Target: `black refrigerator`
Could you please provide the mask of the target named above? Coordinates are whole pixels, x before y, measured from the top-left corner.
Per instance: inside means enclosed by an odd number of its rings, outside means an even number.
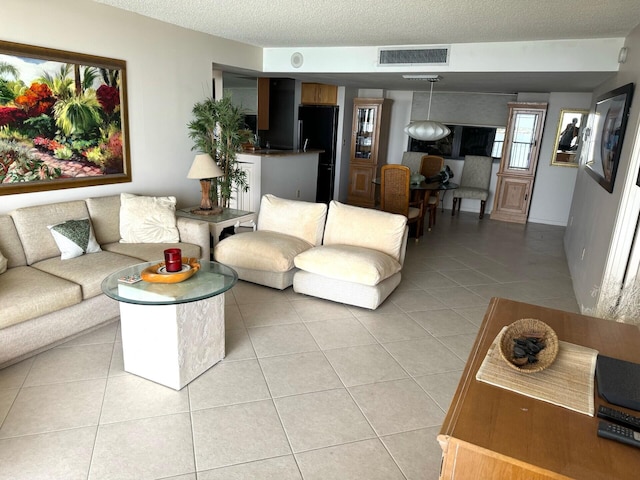
[[[298,117],[300,150],[320,149],[325,151],[319,154],[316,201],[328,203],[333,199],[335,175],[337,131],[339,107],[335,106],[299,106]]]

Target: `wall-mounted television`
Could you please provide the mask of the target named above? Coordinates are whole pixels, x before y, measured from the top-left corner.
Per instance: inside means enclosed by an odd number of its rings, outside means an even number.
[[[500,158],[504,142],[505,128],[501,127],[495,127],[460,125],[446,125],[452,132],[446,137],[436,141],[423,141],[410,138],[408,149],[410,151],[421,152],[453,159],[462,159],[467,155],[471,155],[490,156],[496,158]]]

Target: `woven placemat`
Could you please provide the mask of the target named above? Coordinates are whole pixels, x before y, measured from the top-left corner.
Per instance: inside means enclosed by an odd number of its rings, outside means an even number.
[[[565,342],[559,340],[559,348],[557,357],[553,364],[543,371],[535,373],[520,373],[508,366],[500,355],[499,350],[499,339],[506,327],[505,326],[491,345],[483,362],[476,375],[477,380],[581,413],[594,416],[594,375],[598,351],[593,349]]]

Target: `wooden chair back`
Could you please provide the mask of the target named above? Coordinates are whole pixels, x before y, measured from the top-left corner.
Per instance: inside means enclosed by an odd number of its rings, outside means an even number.
[[[390,164],[382,166],[381,173],[381,210],[392,213],[401,214],[408,217],[410,198],[410,181],[411,173],[410,168],[404,165]]]
[[[420,173],[427,178],[432,177],[438,174],[444,167],[444,158],[439,156],[431,155],[424,155],[421,159]]]

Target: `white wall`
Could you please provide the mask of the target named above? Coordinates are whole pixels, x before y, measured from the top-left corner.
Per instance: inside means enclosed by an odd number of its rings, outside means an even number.
[[[638,86],[640,82],[640,24],[627,38],[625,44],[628,48],[627,62],[621,65],[619,73],[611,80],[600,86],[595,92],[591,108],[599,95],[631,82],[636,85],[635,97],[632,103],[613,192],[609,193],[587,174],[583,165],[579,166],[570,214],[573,219],[565,234],[565,250],[577,300],[583,312],[592,312],[603,301],[598,292],[612,282],[618,282],[624,273],[640,210],[636,180],[640,163],[640,155],[637,154],[639,135],[640,106]]]
[[[194,156],[186,125],[191,119],[193,104],[212,94],[212,64],[216,62],[256,70],[262,70],[262,49],[181,28],[86,0],[33,0],[28,3],[28,14],[4,15],[0,35],[3,40],[125,60],[127,64],[128,101],[132,183],[0,196],[0,213],[23,206],[113,194],[124,191],[143,194],[176,195],[181,206],[199,203],[199,182],[185,178]],[[26,4],[20,0],[2,0],[2,12],[25,12]]]
[[[465,43],[451,45],[449,64],[440,66],[430,65],[428,73],[465,72],[546,72],[587,71],[617,71],[617,53],[624,41],[620,38],[597,39],[577,39],[507,42]],[[425,73],[425,67],[420,65],[412,66],[378,65],[378,46],[350,47],[306,47],[294,46],[285,48],[264,48],[264,72],[330,73],[377,72]],[[291,66],[291,55],[298,51],[304,55],[303,65],[298,68]]]
[[[529,216],[529,222],[566,226],[568,222],[575,182],[578,169],[574,167],[556,166],[551,165],[552,156],[556,148],[555,141],[561,109],[589,109],[592,95],[588,93],[578,93],[552,92],[549,96],[547,113],[538,163]]]

